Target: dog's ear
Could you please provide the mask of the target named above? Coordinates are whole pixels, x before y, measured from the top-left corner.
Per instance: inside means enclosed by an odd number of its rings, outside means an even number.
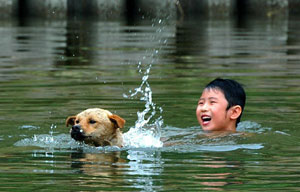
[[[75,123],[76,116],[70,116],[66,119],[66,123],[65,123],[68,128],[68,124],[69,125],[73,126]]]
[[[110,115],[108,116],[111,121],[115,124],[116,128],[123,128],[126,121],[124,119],[117,115],[113,114],[114,115]]]

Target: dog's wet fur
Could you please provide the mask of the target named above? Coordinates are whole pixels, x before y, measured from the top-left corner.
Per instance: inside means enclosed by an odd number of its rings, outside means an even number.
[[[92,109],[87,109],[74,116],[68,117],[66,121],[66,126],[70,125],[72,126],[70,130],[71,137],[77,141],[81,141],[87,144],[98,147],[99,146],[114,146],[123,147],[123,138],[121,130],[124,126],[125,120],[119,116],[111,113],[110,111],[98,108],[90,108]]]

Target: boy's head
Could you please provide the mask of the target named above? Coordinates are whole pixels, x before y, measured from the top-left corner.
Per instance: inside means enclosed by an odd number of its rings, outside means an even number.
[[[208,84],[203,91],[198,103],[196,114],[198,121],[202,127],[206,131],[235,131],[237,125],[240,121],[241,116],[245,105],[246,97],[245,91],[239,83],[233,80],[227,79],[223,79],[217,78]]]

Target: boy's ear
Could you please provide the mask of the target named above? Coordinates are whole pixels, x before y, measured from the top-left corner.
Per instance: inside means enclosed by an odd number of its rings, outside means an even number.
[[[66,126],[67,128],[69,124],[70,125],[73,126],[75,123],[76,116],[69,116],[66,120]]]
[[[113,114],[114,115],[110,115],[108,116],[110,120],[114,123],[116,128],[123,128],[126,121],[124,119],[117,115]]]
[[[231,113],[230,118],[234,120],[238,119],[240,116],[242,112],[242,107],[239,105],[234,105],[236,106],[232,106],[231,109]]]

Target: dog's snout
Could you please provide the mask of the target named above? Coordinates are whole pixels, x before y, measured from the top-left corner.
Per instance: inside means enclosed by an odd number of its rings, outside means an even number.
[[[80,125],[73,125],[71,131],[71,137],[76,140],[79,141],[83,141],[85,137],[85,136],[83,132],[83,130],[82,130]]]
[[[82,132],[81,127],[80,125],[73,125],[72,127],[72,131],[77,132]]]

